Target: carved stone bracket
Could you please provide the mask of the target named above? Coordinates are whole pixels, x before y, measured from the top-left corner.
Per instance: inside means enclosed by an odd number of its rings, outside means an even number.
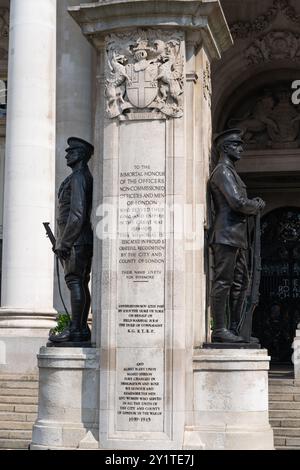
[[[230,27],[231,32],[234,39],[242,39],[262,32],[267,29],[280,12],[288,19],[293,23],[300,26],[300,15],[297,15],[296,11],[290,4],[289,0],[273,0],[273,5],[268,9],[266,13],[257,17],[254,21],[240,21],[233,24]]]
[[[106,59],[105,82],[106,112],[108,118],[114,118],[132,111],[136,112],[151,113],[157,111],[166,116],[177,118],[183,116],[184,67],[183,32],[179,31],[172,32],[150,29],[138,29],[133,32],[113,33],[106,36]]]
[[[207,61],[206,66],[203,71],[203,89],[204,97],[208,102],[211,107],[212,92],[211,73],[211,68],[209,62],[208,63]]]
[[[255,40],[246,51],[245,54],[247,61],[249,65],[258,64],[275,60],[289,59],[293,61],[300,61],[300,35],[287,31],[276,32],[271,32],[262,37]]]

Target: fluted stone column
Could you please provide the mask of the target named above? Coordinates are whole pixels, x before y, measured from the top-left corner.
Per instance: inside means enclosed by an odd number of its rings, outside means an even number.
[[[54,214],[55,166],[55,99],[56,77],[56,0],[12,0],[10,6],[9,64],[8,81],[9,85],[8,100],[5,175],[2,283],[2,294],[0,316],[0,334],[4,343],[6,335],[15,337],[21,354],[19,336],[45,336],[49,328],[53,323],[53,256],[41,222],[48,221],[53,223]],[[8,344],[1,366],[5,372],[12,355]]]

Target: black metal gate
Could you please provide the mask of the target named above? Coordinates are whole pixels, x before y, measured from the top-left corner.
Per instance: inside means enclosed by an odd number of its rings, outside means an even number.
[[[255,313],[253,325],[255,334],[261,341],[262,346],[268,349],[273,362],[290,362],[293,351],[292,346],[297,325],[300,321],[300,208],[286,207],[271,211],[262,220],[262,273],[260,289],[260,303]]]

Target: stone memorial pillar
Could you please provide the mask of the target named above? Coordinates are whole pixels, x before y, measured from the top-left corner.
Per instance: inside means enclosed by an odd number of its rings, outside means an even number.
[[[210,63],[232,44],[232,40],[219,2],[194,0],[126,1],[108,0],[70,8],[70,13],[96,48],[98,60],[98,88],[96,102],[94,181],[94,209],[95,245],[93,267],[93,316],[94,338],[100,350],[100,387],[99,446],[108,449],[182,449],[187,416],[193,415],[193,347],[206,339],[204,249],[203,239],[206,205],[206,184],[208,176],[211,139],[211,96]]]

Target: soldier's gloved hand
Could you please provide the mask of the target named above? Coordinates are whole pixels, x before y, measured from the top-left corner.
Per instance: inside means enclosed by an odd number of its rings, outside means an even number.
[[[259,197],[255,198],[255,199],[258,203],[258,210],[261,211],[265,208],[266,204],[265,201],[264,201]]]
[[[62,249],[55,249],[54,251],[57,256],[61,259],[66,260],[70,257],[70,252],[71,254],[70,250]]]

